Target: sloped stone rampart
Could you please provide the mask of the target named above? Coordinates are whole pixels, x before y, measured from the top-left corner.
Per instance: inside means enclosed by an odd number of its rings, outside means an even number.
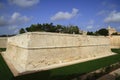
[[[79,61],[84,59],[95,58],[101,56],[106,56],[111,55],[113,54],[110,49],[110,41],[108,37],[98,36],[87,36],[83,35],[67,34],[53,33],[37,32],[33,32],[31,33],[27,33],[15,36],[8,39],[7,51],[6,52],[2,54],[4,58],[8,60],[14,67],[18,72],[18,73],[22,73],[34,71],[38,71],[48,69],[55,65],[60,65],[56,67],[73,64],[75,63],[70,63],[78,60],[80,60]]]

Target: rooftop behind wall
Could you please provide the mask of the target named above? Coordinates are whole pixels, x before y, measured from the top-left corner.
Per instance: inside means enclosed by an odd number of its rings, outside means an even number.
[[[50,69],[58,67],[65,66],[77,63],[80,63],[81,61],[90,60],[90,59],[102,57],[111,55],[113,54],[110,49],[110,42],[109,38],[100,36],[86,36],[69,34],[51,33],[37,32],[33,32],[31,33],[27,33],[20,35],[15,36],[8,39],[7,52],[2,54],[6,61],[12,65],[18,73],[17,75],[19,74],[23,74],[23,73],[39,71]],[[16,75],[14,72],[14,71],[12,72]]]

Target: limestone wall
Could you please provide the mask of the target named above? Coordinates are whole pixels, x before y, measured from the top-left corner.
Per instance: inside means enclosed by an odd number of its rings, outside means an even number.
[[[111,43],[111,48],[120,48],[120,36],[110,36],[110,43],[111,41],[110,45]]]
[[[20,35],[15,36],[8,39],[8,42],[7,49],[6,53],[2,54],[3,56],[4,57],[8,59],[8,61],[10,61],[17,70],[19,73],[36,70],[40,70],[46,67],[48,67],[54,65],[62,64],[67,63],[78,60],[86,59],[101,56],[111,55],[112,53],[110,49],[110,42],[109,38],[100,36],[86,36],[80,35],[66,34],[52,33],[34,32],[32,33],[27,33]]]
[[[0,48],[6,48],[7,42],[7,38],[5,37],[0,37]]]

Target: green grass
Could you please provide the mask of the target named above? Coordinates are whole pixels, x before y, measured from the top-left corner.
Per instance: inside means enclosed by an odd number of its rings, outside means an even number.
[[[36,73],[29,74],[21,76],[15,77],[14,80],[69,80],[73,77],[86,73],[97,70],[98,69],[105,67],[120,61],[120,49],[112,49],[113,52],[117,52],[118,54],[111,56],[105,57],[98,59],[85,62],[81,63],[68,66],[54,69],[40,72]],[[4,64],[6,63],[4,62],[1,56],[0,58],[0,65],[1,63]],[[12,73],[10,73],[8,70],[8,72],[3,71],[5,77],[7,74],[5,73],[8,73],[9,72],[9,74],[12,75]],[[0,80],[13,80],[13,78],[14,77],[10,76],[12,78],[10,79],[1,79],[1,78],[0,76]],[[4,71],[4,67],[1,68],[0,66],[1,71],[3,69]],[[5,66],[7,65],[3,65]]]
[[[116,53],[120,54],[120,49],[119,48],[117,49],[111,49],[111,51]]]
[[[115,79],[116,80],[120,80],[120,76]]]

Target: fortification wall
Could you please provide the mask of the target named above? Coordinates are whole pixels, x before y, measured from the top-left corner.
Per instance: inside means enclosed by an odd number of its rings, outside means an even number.
[[[15,36],[8,39],[8,44],[6,53],[2,54],[4,58],[5,57],[6,58],[12,63],[19,73],[26,72],[41,70],[44,70],[46,66],[47,67],[51,66],[56,65],[67,63],[78,60],[86,59],[91,58],[95,58],[101,56],[106,56],[111,55],[113,54],[110,49],[110,42],[109,38],[101,36],[86,36],[80,35],[66,34],[52,33],[34,32],[32,33],[27,33],[20,35]]]
[[[7,37],[0,37],[0,48],[6,48],[7,44]]]
[[[120,36],[110,36],[110,42],[111,48],[120,48]]]

